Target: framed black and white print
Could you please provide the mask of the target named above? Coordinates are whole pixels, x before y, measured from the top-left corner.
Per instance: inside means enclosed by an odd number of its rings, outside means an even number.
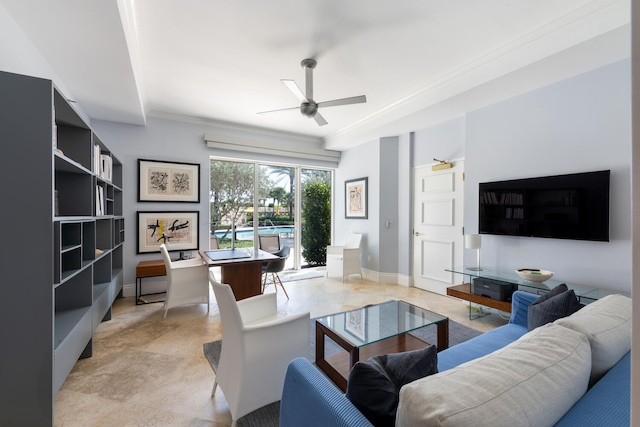
[[[345,181],[345,219],[368,219],[368,193],[367,195],[368,178],[367,177]]]
[[[159,252],[160,245],[165,243],[169,251],[179,251],[197,250],[199,247],[199,211],[152,212],[137,211],[137,254],[146,253]]]
[[[200,199],[199,183],[200,181],[200,164],[173,162],[165,162],[152,160],[138,159],[138,174],[139,178],[138,197],[138,202],[184,202],[199,203]]]

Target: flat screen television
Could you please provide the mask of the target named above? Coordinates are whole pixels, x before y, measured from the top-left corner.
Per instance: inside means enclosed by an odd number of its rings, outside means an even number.
[[[610,174],[609,170],[483,183],[479,183],[479,234],[485,234],[599,241],[609,241]]]

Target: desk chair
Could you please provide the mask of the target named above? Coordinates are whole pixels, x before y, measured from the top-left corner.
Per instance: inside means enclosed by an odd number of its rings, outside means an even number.
[[[259,235],[259,248],[264,251],[274,253],[280,251],[280,239],[278,234],[270,234],[266,235]]]
[[[277,293],[277,285],[279,284],[282,288],[288,300],[289,298],[287,292],[280,278],[279,277],[278,273],[284,270],[287,259],[289,255],[290,249],[288,246],[284,246],[279,252],[272,253],[280,258],[276,260],[272,260],[265,263],[264,262],[262,268],[263,278],[262,289],[262,293],[264,293],[267,283],[267,278],[270,272],[272,280]]]
[[[209,312],[209,286],[208,277],[209,269],[207,264],[200,258],[185,260],[172,261],[169,255],[166,245],[162,244],[160,248],[165,265],[167,277],[167,291],[164,306],[164,315],[165,319],[169,308],[187,304],[207,304],[207,312]]]

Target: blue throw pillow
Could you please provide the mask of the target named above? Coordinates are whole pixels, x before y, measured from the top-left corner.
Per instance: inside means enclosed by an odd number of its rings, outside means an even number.
[[[561,284],[544,294],[530,305],[528,309],[528,330],[530,331],[538,327],[556,320],[570,315],[579,310],[582,306],[576,296],[574,291],[567,288],[566,284]]]
[[[437,372],[437,348],[432,345],[423,349],[394,354],[383,355],[370,358],[365,362],[357,362],[350,373],[347,385],[346,396],[374,426],[394,426],[399,397],[400,388],[407,383]]]

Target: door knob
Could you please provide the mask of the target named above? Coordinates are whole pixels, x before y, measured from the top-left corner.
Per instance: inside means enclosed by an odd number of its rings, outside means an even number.
[[[421,236],[422,234],[419,232],[415,232],[414,234],[417,238],[417,236]]]

